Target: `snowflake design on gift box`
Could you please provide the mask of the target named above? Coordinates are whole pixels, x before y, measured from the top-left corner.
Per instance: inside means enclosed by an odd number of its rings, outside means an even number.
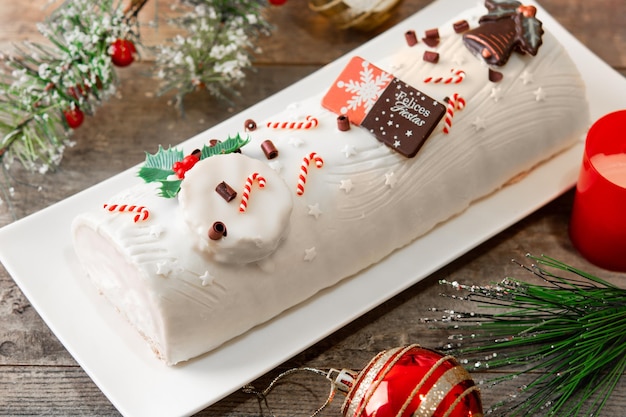
[[[355,110],[362,106],[366,113],[370,111],[372,107],[386,87],[392,79],[391,75],[383,71],[375,71],[373,67],[366,61],[361,62],[363,68],[359,73],[359,80],[338,81],[336,86],[354,95],[347,101],[347,107],[342,107],[340,112],[346,113],[350,110]]]

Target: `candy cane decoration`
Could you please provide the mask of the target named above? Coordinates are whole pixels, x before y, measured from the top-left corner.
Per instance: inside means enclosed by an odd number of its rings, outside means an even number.
[[[308,168],[312,160],[314,160],[317,168],[321,168],[324,163],[322,158],[318,156],[315,152],[312,152],[308,155],[303,157],[298,178],[297,191],[297,195],[303,195],[304,191],[304,186],[306,182],[308,173]]]
[[[446,84],[459,84],[464,80],[465,76],[465,71],[459,70],[451,69],[452,75],[448,77],[428,77],[424,79],[424,83],[432,83],[439,84],[437,83]]]
[[[145,221],[149,216],[149,212],[147,208],[143,206],[131,205],[124,204],[120,205],[116,204],[104,204],[103,208],[107,209],[110,212],[129,212],[136,213],[134,220],[135,224],[139,221]]]
[[[314,128],[318,126],[318,119],[311,116],[307,116],[306,121],[302,121],[296,122],[297,121],[283,122],[267,122],[266,125],[268,128],[277,129],[291,129],[306,130]]]
[[[256,179],[260,188],[264,188],[266,184],[265,178],[259,175],[256,171],[254,173],[248,176],[245,183],[241,201],[239,208],[239,212],[245,212],[247,208],[248,201],[253,183]]]
[[[443,133],[448,134],[450,129],[452,125],[452,119],[454,116],[455,110],[461,110],[465,107],[466,103],[464,99],[456,93],[448,100],[447,106],[446,113],[444,121]]]

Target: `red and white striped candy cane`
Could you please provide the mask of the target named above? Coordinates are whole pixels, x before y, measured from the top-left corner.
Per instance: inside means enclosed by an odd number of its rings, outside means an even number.
[[[424,79],[424,83],[432,83],[439,84],[437,83],[446,84],[459,84],[464,80],[465,76],[465,71],[460,70],[451,69],[452,75],[448,77],[428,77]]]
[[[104,208],[111,212],[129,212],[136,213],[134,220],[135,223],[139,221],[145,221],[149,216],[149,212],[147,208],[143,206],[132,205],[122,204],[121,205],[117,204],[104,204]]]
[[[239,212],[245,212],[247,208],[248,201],[250,194],[252,185],[255,180],[257,181],[260,188],[264,188],[266,184],[266,179],[256,172],[248,176],[245,183],[241,201],[239,208]]]
[[[302,130],[302,129],[306,130],[314,128],[318,126],[318,119],[311,116],[307,116],[305,121],[296,121],[274,122],[267,122],[266,125],[268,128],[277,129],[297,129]]]
[[[318,156],[315,152],[312,152],[308,155],[304,156],[301,164],[298,178],[297,191],[297,195],[303,195],[304,191],[304,186],[306,182],[308,173],[308,168],[312,159],[315,163],[317,168],[321,168],[324,163],[322,158]]]
[[[452,125],[452,119],[454,116],[455,110],[461,110],[465,107],[466,103],[464,99],[456,93],[449,98],[447,105],[446,114],[444,120],[443,133],[448,134]]]

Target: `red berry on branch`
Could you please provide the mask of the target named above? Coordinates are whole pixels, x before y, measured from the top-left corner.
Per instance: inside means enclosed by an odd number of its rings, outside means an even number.
[[[84,113],[78,108],[69,108],[71,109],[66,109],[63,113],[65,117],[67,123],[70,128],[75,129],[79,127],[83,123],[84,119]]]
[[[129,40],[125,39],[116,39],[111,45],[109,49],[109,53],[111,57],[113,64],[120,67],[124,67],[130,65],[134,61],[134,57],[137,51],[133,42]]]
[[[287,0],[268,0],[270,4],[271,4],[275,6],[280,6],[286,3]]]

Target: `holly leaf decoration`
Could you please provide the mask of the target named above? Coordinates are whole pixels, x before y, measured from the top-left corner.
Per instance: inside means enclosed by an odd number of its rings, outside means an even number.
[[[146,152],[146,158],[143,166],[139,169],[138,176],[148,183],[155,182],[161,182],[160,193],[161,197],[172,198],[176,197],[180,189],[181,184],[183,180],[177,178],[173,167],[176,162],[183,161],[185,157],[183,151],[176,148],[169,147],[165,150],[160,144],[157,151],[154,155]],[[214,155],[231,153],[236,151],[246,144],[250,142],[250,137],[243,138],[238,134],[234,137],[228,137],[228,139],[211,146],[204,146],[201,150],[200,160],[207,158]]]
[[[215,155],[222,154],[231,153],[236,151],[245,145],[250,142],[250,137],[243,138],[238,134],[233,138],[229,136],[228,139],[222,142],[219,142],[214,145],[210,146],[205,146],[201,149],[201,153],[200,160]]]
[[[152,182],[165,180],[170,176],[174,174],[172,167],[175,162],[181,161],[184,157],[184,153],[178,149],[169,147],[168,149],[164,149],[160,144],[157,153],[153,154],[146,152],[146,159],[138,174],[143,180],[149,183]]]
[[[519,47],[525,52],[535,56],[542,43],[542,36],[544,32],[543,30],[541,21],[533,17],[524,17],[520,15],[515,18],[522,20],[518,24],[521,29],[521,33]]]
[[[497,19],[504,16],[509,16],[516,13],[517,8],[522,4],[518,1],[504,0],[485,0],[485,6],[489,12],[487,16],[490,18],[494,18]]]
[[[175,198],[180,190],[180,185],[181,187],[182,180],[165,180],[161,181],[160,191],[159,195],[166,198]]]

